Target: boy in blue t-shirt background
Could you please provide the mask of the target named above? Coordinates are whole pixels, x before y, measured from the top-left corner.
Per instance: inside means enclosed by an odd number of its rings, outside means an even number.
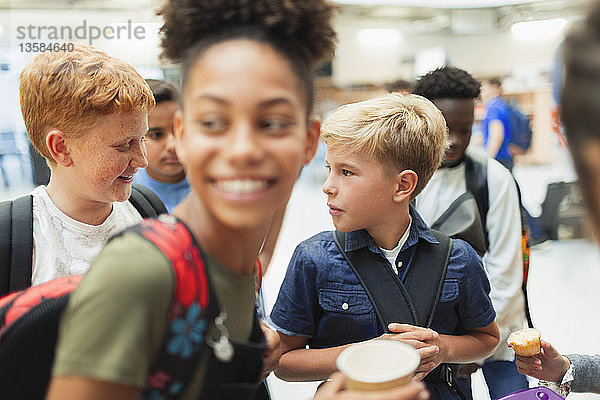
[[[432,399],[458,399],[459,395],[441,379],[429,373],[442,363],[467,363],[483,359],[490,355],[498,344],[499,334],[494,311],[489,296],[490,287],[480,257],[465,241],[454,240],[440,299],[430,328],[419,327],[397,322],[386,327],[379,323],[374,309],[362,285],[336,246],[331,232],[322,232],[299,244],[294,252],[270,318],[280,335],[283,354],[276,375],[288,381],[324,380],[336,370],[335,359],[340,352],[352,343],[378,338],[407,342],[419,350],[421,361],[416,376],[419,380],[425,378]],[[322,128],[322,137],[327,145],[326,164],[330,173],[323,187],[335,228],[345,233],[346,252],[367,247],[374,257],[383,257],[401,281],[405,278],[413,260],[417,245],[422,241],[438,243],[411,203],[441,163],[447,144],[446,123],[440,111],[429,101],[420,96],[391,94],[383,97],[343,106],[331,115]]]
[[[153,111],[149,113],[148,120],[149,129],[145,139],[145,144],[147,153],[148,165],[145,169],[140,169],[134,176],[134,183],[143,185],[151,189],[163,201],[169,213],[186,197],[190,190],[184,169],[177,156],[175,149],[174,122],[175,115],[179,108],[179,91],[174,85],[164,80],[146,79],[156,101],[156,106]]]

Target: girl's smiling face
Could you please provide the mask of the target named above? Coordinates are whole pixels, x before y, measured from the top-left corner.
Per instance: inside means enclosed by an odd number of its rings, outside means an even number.
[[[270,222],[275,212],[285,205],[303,166],[311,160],[316,149],[319,133],[318,124],[307,122],[306,97],[288,60],[269,45],[251,40],[228,40],[214,45],[201,54],[189,71],[183,95],[183,112],[176,117],[177,152],[185,169],[194,194],[200,197],[205,211],[216,223],[231,229],[250,229],[260,227]]]

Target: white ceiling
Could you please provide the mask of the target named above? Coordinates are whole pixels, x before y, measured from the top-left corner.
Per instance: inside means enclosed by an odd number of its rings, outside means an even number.
[[[346,5],[384,6],[397,6],[414,7],[437,8],[455,9],[464,8],[481,8],[498,7],[512,5],[531,3],[541,2],[546,0],[336,0],[335,2]]]
[[[471,8],[493,8],[514,5],[552,3],[557,3],[557,1],[549,0],[335,0],[333,1],[343,5],[378,6],[394,6],[428,8],[441,8],[448,9]],[[105,9],[131,9],[149,6],[156,7],[162,3],[162,0],[130,0],[126,1],[120,0],[0,0],[0,8],[36,8],[40,9],[57,8]],[[563,7],[569,7],[571,3],[581,3],[577,0],[568,1],[566,0],[559,1]]]
[[[509,30],[513,23],[523,21],[556,18],[578,18],[585,14],[587,7],[592,0],[333,0],[342,5],[342,16],[363,20],[376,20],[395,23],[399,28],[415,34],[427,34],[432,32],[454,34],[485,34]],[[0,0],[0,9],[23,10],[56,10],[67,9],[73,11],[85,10],[108,11],[146,11],[145,15],[151,15],[165,0]]]

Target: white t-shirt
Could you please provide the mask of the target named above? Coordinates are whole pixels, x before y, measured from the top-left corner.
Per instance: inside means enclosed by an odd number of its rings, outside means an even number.
[[[129,201],[121,202],[114,202],[112,212],[102,224],[96,226],[83,223],[69,217],[56,207],[48,195],[44,186],[39,186],[31,193],[33,197],[33,268],[32,285],[38,285],[58,277],[85,273],[89,269],[91,261],[99,252],[109,238],[120,231],[141,221],[142,217]]]
[[[489,207],[486,223],[489,241],[489,248],[482,258],[491,286],[490,297],[497,314],[496,318],[501,334],[500,344],[492,360],[514,360],[514,352],[504,344],[511,331],[523,328],[525,319],[524,310],[524,298],[521,288],[523,277],[521,238],[521,221],[516,186],[510,172],[494,159],[489,158],[487,165],[487,176],[489,196]],[[425,222],[430,225],[461,195],[466,192],[465,167],[464,162],[455,167],[438,169],[416,199],[416,208]]]
[[[402,247],[408,238],[410,232],[410,228],[412,223],[412,218],[409,214],[409,223],[407,228],[403,235],[400,239],[397,245],[392,250],[388,250],[380,247],[380,248],[390,263],[392,268],[397,275],[400,267],[402,267],[401,261],[399,264],[396,264],[396,259]]]

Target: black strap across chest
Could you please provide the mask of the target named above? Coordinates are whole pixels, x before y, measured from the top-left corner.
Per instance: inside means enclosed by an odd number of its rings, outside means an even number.
[[[353,251],[345,251],[345,233],[338,231],[333,232],[334,241],[364,288],[372,303],[383,329],[388,332],[387,326],[392,322],[406,323],[426,327],[431,325],[442,290],[452,246],[452,239],[442,233],[431,230],[439,243],[435,244],[422,240],[418,242],[415,256],[403,283],[392,270],[388,261],[381,256],[373,253],[366,247]]]

